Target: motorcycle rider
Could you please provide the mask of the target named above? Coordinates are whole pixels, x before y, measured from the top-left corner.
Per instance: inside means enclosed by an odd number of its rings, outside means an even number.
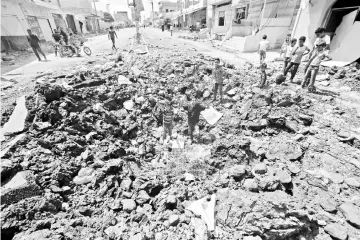
[[[55,56],[57,56],[57,53],[59,49],[60,42],[62,38],[62,36],[58,30],[56,29],[55,29],[53,34],[52,35],[53,38],[55,42]]]
[[[72,48],[72,51],[78,56],[80,56],[80,54],[79,39],[72,33],[70,33],[69,36],[69,44]]]

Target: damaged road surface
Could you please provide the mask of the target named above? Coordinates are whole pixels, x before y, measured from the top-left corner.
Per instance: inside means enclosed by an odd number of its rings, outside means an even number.
[[[91,239],[102,240],[115,239],[148,240],[183,239],[245,239],[293,240],[302,239],[360,239],[360,173],[359,164],[360,150],[359,133],[360,121],[354,99],[308,93],[294,84],[277,84],[270,77],[270,84],[262,89],[253,86],[261,75],[251,63],[238,69],[225,61],[222,66],[227,75],[224,85],[224,103],[211,103],[213,92],[212,72],[214,60],[186,46],[164,46],[148,45],[148,54],[126,53],[118,55],[100,55],[97,61],[88,61],[83,64],[44,76],[32,94],[21,99],[2,115],[2,129],[8,129],[13,118],[21,119],[24,124],[4,133],[2,145],[1,188],[1,235],[3,239],[23,240],[28,239]],[[191,145],[188,140],[187,113],[180,104],[185,94],[189,94],[208,108],[201,114],[199,123],[200,139]],[[170,91],[173,95],[175,115],[172,141],[161,143],[163,112],[161,103]],[[353,67],[346,67],[346,85],[356,95],[356,73],[360,72]],[[329,74],[326,80],[330,85],[345,84],[334,77],[335,70],[321,68],[321,74]],[[276,63],[270,63],[270,75],[275,74]]]

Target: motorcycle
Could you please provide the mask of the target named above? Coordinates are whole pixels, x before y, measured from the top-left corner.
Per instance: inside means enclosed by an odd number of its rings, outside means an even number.
[[[92,53],[91,49],[89,47],[85,46],[83,41],[79,41],[81,42],[76,46],[61,44],[60,56],[71,57],[76,53],[78,53],[78,55],[81,51],[83,52],[87,55],[90,56]]]

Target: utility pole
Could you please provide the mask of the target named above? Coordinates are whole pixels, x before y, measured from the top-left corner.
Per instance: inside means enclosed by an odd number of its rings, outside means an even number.
[[[264,5],[262,11],[261,20],[260,18],[260,23],[259,32],[262,28],[264,15],[267,2],[267,0],[264,0]]]
[[[135,15],[134,13],[135,20],[136,30],[136,38],[138,45],[140,42],[140,37],[139,28],[139,24],[137,10],[136,0],[133,0],[134,6]]]
[[[153,3],[155,2],[151,1],[152,9],[152,27],[154,27],[154,12]]]
[[[98,15],[97,14],[97,10],[95,0],[93,0],[95,12],[96,18],[96,25],[95,32],[97,33],[98,32],[98,28],[99,26],[97,17]]]

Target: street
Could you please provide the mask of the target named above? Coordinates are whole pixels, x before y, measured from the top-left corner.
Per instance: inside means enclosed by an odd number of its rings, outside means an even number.
[[[339,228],[342,235],[336,239],[357,239],[360,224],[358,200],[360,157],[360,96],[359,71],[356,65],[327,68],[320,66],[313,91],[300,86],[305,75],[306,62],[301,62],[293,82],[289,80],[283,70],[284,62],[275,60],[279,55],[278,50],[266,52],[266,62],[259,63],[258,52],[243,53],[227,52],[215,48],[210,41],[201,42],[179,38],[180,33],[163,32],[157,28],[141,28],[140,44],[135,43],[135,27],[117,31],[116,45],[119,52],[113,52],[107,35],[93,37],[85,44],[93,50],[92,56],[61,58],[50,55],[49,62],[33,62],[2,76],[2,126],[1,131],[2,185],[2,239],[36,239],[44,235],[48,239],[210,239],[242,239],[246,240],[277,239],[330,239],[323,236],[337,236]],[[22,214],[25,218],[15,218]]]

